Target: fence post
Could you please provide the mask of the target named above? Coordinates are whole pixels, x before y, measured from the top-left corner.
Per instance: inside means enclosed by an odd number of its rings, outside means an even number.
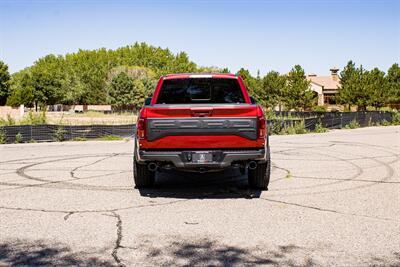
[[[340,113],[340,129],[344,128],[343,127],[343,126],[342,119],[343,121],[342,117],[342,113]]]

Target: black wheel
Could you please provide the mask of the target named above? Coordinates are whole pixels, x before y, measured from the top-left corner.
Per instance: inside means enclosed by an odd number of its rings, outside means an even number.
[[[135,161],[137,160],[134,160],[133,167],[133,172],[136,188],[142,188],[149,187],[153,185],[154,185],[155,179],[155,172],[151,171],[149,171],[146,164],[140,164]]]
[[[263,190],[267,190],[270,178],[271,165],[270,154],[269,145],[267,148],[267,161],[264,163],[258,163],[256,169],[252,170],[248,169],[248,182],[250,187],[257,189]]]

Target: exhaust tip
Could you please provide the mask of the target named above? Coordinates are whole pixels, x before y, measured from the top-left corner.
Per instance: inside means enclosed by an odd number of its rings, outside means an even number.
[[[250,161],[248,164],[248,168],[251,170],[253,170],[257,168],[257,162],[253,161]]]
[[[152,162],[150,162],[147,166],[149,171],[156,171],[158,167],[156,163]]]

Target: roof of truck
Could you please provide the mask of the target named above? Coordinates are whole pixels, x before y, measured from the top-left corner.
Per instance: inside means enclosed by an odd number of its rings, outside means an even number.
[[[163,77],[165,79],[176,79],[195,78],[228,78],[235,79],[238,77],[234,74],[222,73],[181,73],[179,74],[169,74]]]

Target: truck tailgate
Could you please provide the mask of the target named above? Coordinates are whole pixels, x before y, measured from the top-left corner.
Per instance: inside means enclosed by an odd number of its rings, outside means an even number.
[[[254,148],[261,147],[265,144],[263,139],[258,138],[257,120],[258,112],[256,105],[246,104],[237,104],[235,105],[156,105],[146,108],[146,138],[140,141],[140,145],[142,149],[169,149],[173,148],[180,149],[191,149],[196,148],[200,149],[215,148]]]

